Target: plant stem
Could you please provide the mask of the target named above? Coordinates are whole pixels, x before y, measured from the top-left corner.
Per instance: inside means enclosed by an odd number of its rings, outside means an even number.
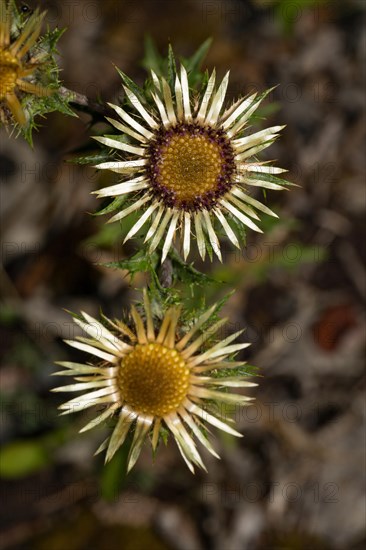
[[[65,87],[60,87],[59,93],[68,100],[71,105],[75,105],[76,108],[84,112],[86,112],[92,116],[98,118],[103,118],[107,116],[111,116],[113,113],[112,109],[105,103],[102,103],[89,98],[83,94],[70,90]]]
[[[167,288],[172,286],[173,271],[172,262],[168,256],[161,265],[159,272],[159,280],[162,287]]]

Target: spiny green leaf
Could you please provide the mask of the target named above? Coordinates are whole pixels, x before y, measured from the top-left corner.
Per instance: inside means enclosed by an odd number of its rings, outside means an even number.
[[[128,87],[137,97],[142,103],[146,103],[146,99],[145,97],[144,90],[141,88],[130,78],[121,70],[116,66],[115,67],[116,69],[126,87]]]
[[[104,264],[107,267],[115,268],[119,269],[128,270],[130,273],[132,275],[139,272],[151,272],[154,267],[157,263],[158,259],[158,253],[149,254],[146,250],[141,250],[134,255],[130,258],[122,260],[115,262],[111,262]]]
[[[173,248],[169,251],[169,256],[172,262],[173,266],[173,276],[178,280],[184,283],[192,285],[198,284],[200,285],[205,284],[216,281],[207,275],[201,272],[194,268],[192,264],[186,263]]]
[[[239,367],[230,369],[217,369],[214,375],[214,378],[237,377],[236,376],[259,376],[259,368],[257,367],[246,364]]]

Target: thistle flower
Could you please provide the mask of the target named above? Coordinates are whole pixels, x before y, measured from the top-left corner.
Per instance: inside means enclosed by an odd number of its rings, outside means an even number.
[[[223,109],[229,77],[228,72],[216,90],[215,85],[215,70],[210,77],[202,98],[193,98],[190,92],[186,69],[182,64],[180,75],[175,77],[174,90],[163,77],[159,77],[152,71],[153,86],[151,107],[144,106],[142,94],[138,94],[136,86],[125,81],[124,90],[137,116],[132,116],[122,107],[110,104],[120,118],[107,120],[121,132],[121,136],[95,137],[100,142],[123,153],[123,158],[99,164],[95,168],[111,170],[123,175],[120,183],[94,192],[100,197],[117,197],[131,193],[131,203],[111,218],[110,222],[121,220],[133,212],[141,211],[141,215],[126,236],[125,241],[137,233],[147,222],[149,226],[144,242],[150,241],[149,250],[151,254],[163,240],[162,262],[166,256],[178,231],[180,232],[184,258],[190,253],[191,234],[194,229],[200,255],[204,260],[207,249],[210,245],[221,261],[221,252],[215,224],[219,223],[234,246],[239,247],[239,241],[229,222],[231,220],[256,231],[262,232],[253,220],[259,220],[256,210],[277,217],[273,211],[250,195],[250,189],[257,188],[281,190],[286,182],[275,175],[285,171],[254,159],[255,155],[270,145],[277,137],[283,126],[276,126],[251,134],[245,132],[251,117],[265,96],[254,94],[247,98],[242,98],[229,108]]]
[[[223,403],[248,405],[252,398],[220,390],[232,387],[237,388],[257,385],[247,381],[247,376],[227,376],[226,369],[237,368],[245,363],[227,360],[229,356],[250,344],[230,344],[239,336],[240,331],[205,349],[204,344],[227,320],[219,320],[203,333],[199,334],[201,327],[205,326],[215,310],[214,306],[201,315],[185,334],[179,333],[180,308],[172,307],[166,311],[159,328],[155,327],[150,303],[145,291],[144,296],[145,323],[133,305],[130,311],[134,325],[132,329],[120,320],[103,319],[110,329],[85,313],[75,321],[91,338],[79,337],[74,341],[68,341],[69,345],[95,356],[100,361],[96,365],[67,362],[58,363],[67,370],[55,374],[74,376],[77,383],[57,388],[53,391],[87,391],[83,395],[75,398],[60,406],[65,414],[83,410],[94,405],[105,405],[106,409],[80,431],[86,431],[113,416],[117,416],[117,423],[110,437],[106,439],[97,452],[107,449],[106,461],[110,460],[134,427],[134,434],[128,458],[128,471],[136,463],[145,439],[150,433],[152,448],[156,450],[162,426],[171,432],[185,461],[193,473],[193,464],[205,468],[195,443],[194,436],[212,455],[219,458],[205,434],[205,425],[209,424],[236,436],[242,436],[230,426],[222,414],[208,412],[205,407],[205,400]]]
[[[40,84],[37,73],[47,57],[47,53],[40,46],[39,41],[42,23],[45,13],[41,13],[37,10],[28,18],[24,25],[20,25],[20,17],[12,0],[6,4],[5,0],[0,0],[0,117],[3,123],[7,123],[9,118],[8,109],[16,122],[22,126],[26,125],[27,119],[21,100],[24,95],[33,95],[43,98],[51,95],[55,91]],[[54,69],[52,60],[52,70]]]

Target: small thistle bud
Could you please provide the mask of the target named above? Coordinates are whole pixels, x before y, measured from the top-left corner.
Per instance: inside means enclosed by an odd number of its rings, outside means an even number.
[[[31,142],[31,131],[35,126],[34,119],[36,115],[58,110],[68,114],[72,114],[63,98],[57,92],[59,87],[58,78],[58,68],[54,56],[56,52],[55,45],[62,33],[57,30],[41,35],[41,26],[46,13],[36,10],[30,15],[22,15],[17,9],[13,1],[0,0],[0,122],[7,127],[17,124],[27,139]]]

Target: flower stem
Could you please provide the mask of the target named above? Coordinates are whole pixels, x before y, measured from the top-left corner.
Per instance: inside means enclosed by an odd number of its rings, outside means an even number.
[[[167,288],[172,286],[173,273],[173,269],[172,262],[168,256],[161,265],[159,272],[159,281],[162,287]]]
[[[113,113],[112,109],[105,103],[100,102],[92,99],[83,94],[76,92],[65,87],[60,87],[59,93],[73,106],[77,109],[81,111],[85,112],[89,114],[95,118],[103,118],[107,116],[111,116]]]

